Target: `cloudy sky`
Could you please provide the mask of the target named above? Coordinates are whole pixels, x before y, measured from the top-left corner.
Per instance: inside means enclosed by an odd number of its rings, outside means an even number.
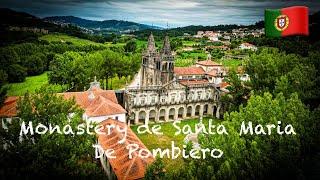
[[[311,0],[307,1],[301,0],[217,0],[31,0],[1,0],[0,6],[30,13],[39,17],[56,16],[63,16],[70,15],[93,20],[107,20],[111,19],[132,21],[152,25],[152,24],[164,27],[168,26],[173,27],[192,25],[207,25],[230,24],[250,24],[263,19],[264,13],[264,9],[268,8],[275,9],[296,5],[307,5],[310,9],[310,13],[320,11],[320,0]]]

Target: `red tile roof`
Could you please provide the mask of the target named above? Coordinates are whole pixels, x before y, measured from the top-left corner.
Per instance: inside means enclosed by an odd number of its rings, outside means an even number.
[[[126,111],[123,107],[119,105],[114,91],[110,90],[103,90],[99,88],[94,88],[93,87],[92,92],[94,96],[94,99],[90,100],[89,95],[90,95],[90,91],[78,92],[74,92],[58,93],[58,95],[62,95],[64,99],[71,99],[74,97],[77,105],[78,105],[83,109],[84,109],[87,115],[92,117],[109,115],[120,114],[126,113]],[[5,101],[3,106],[1,107],[0,112],[0,117],[12,117],[17,116],[17,108],[16,110],[18,97],[8,97]]]
[[[13,117],[17,115],[17,101],[19,97],[13,96],[9,97],[7,97],[4,102],[2,107],[0,109],[0,117]]]
[[[205,73],[205,71],[200,67],[174,67],[174,73],[178,75],[204,75]]]
[[[220,84],[220,88],[225,88],[229,86],[230,86],[230,84],[226,82],[221,82]]]
[[[124,123],[112,119],[108,119],[99,123],[104,127],[108,127],[108,125],[112,125],[117,126],[123,129],[127,128],[127,136],[125,142],[120,144],[119,141],[123,139],[123,134],[116,129],[118,128],[113,128],[111,132],[107,133],[99,134],[98,137],[98,141],[101,146],[104,150],[111,149],[115,150],[113,155],[117,158],[107,158],[114,172],[119,180],[125,180],[142,179],[145,174],[147,166],[151,164],[154,160],[153,155],[146,158],[142,158],[136,153],[133,154],[131,160],[129,157],[129,151],[126,147],[130,144],[137,144],[139,148],[138,148],[137,152],[141,149],[147,149],[145,146],[132,130]],[[102,131],[106,131],[104,128]]]
[[[217,76],[218,70],[217,69],[213,69],[207,73],[206,74],[210,76],[215,76],[213,77]]]
[[[90,91],[90,90],[83,92],[73,92],[59,93],[59,95],[64,95],[62,96],[66,99],[71,99],[74,97],[76,102],[80,107],[84,109],[87,115],[92,117],[109,115],[120,114],[126,113],[125,109],[121,106],[119,105],[114,91],[112,90],[103,90],[99,88],[93,88],[92,91],[94,99],[91,100],[89,97],[91,92]]]
[[[221,64],[214,62],[210,60],[206,60],[204,61],[200,61],[196,63],[196,64],[204,66],[223,66]]]
[[[115,103],[106,98],[102,96],[99,96],[95,98],[85,110],[85,113],[89,116],[91,117],[108,115],[119,114],[127,113],[126,112],[126,111],[122,106],[117,103]]]

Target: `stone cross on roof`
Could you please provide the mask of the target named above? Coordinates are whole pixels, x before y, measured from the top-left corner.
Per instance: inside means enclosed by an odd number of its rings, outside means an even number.
[[[90,83],[90,90],[93,88],[100,88],[100,82],[97,81],[96,76],[94,76],[94,81]]]

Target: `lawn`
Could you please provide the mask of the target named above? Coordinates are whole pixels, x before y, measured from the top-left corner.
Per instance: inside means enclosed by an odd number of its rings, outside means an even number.
[[[45,40],[49,42],[59,42],[68,43],[68,42],[78,46],[89,45],[102,45],[104,44],[94,42],[89,40],[79,38],[62,34],[49,34],[47,35],[42,36],[38,39],[43,40]]]
[[[187,67],[191,66],[195,64],[196,60],[191,58],[185,59],[183,59],[179,57],[177,58],[175,58],[175,66],[178,67]]]
[[[144,50],[147,46],[148,41],[140,40],[136,40],[137,45],[137,49],[142,50]],[[159,51],[161,47],[162,49],[163,44],[163,40],[159,40],[161,41],[155,41],[156,46],[158,49]]]
[[[196,41],[194,41],[188,40],[190,41],[184,40],[183,42],[183,46],[188,46],[199,45],[200,43]]]
[[[138,134],[137,129],[140,126],[136,125],[131,126],[131,129],[136,133],[139,138],[145,145],[149,150],[160,148],[162,149],[171,148],[171,141],[174,141],[175,145],[176,146],[180,147],[181,150],[184,143],[184,139],[186,135],[183,134],[175,135],[175,132],[178,130],[173,126],[173,122],[167,122],[165,123],[161,123],[161,132],[163,132],[163,135],[145,134]],[[166,170],[172,172],[172,171],[176,171],[184,167],[184,162],[181,155],[177,159],[173,160],[168,158],[164,158],[163,161],[164,161]],[[192,119],[188,120],[183,120],[178,126],[182,129],[184,125],[189,125],[192,129],[193,133],[194,132],[195,124],[199,123],[199,119]],[[207,128],[208,126],[208,122],[210,118],[203,118],[203,123]],[[148,126],[152,127],[153,123]]]
[[[37,76],[33,76],[27,77],[25,81],[20,83],[11,83],[4,86],[8,88],[7,96],[22,96],[27,92],[34,93],[36,89],[38,89],[44,86],[48,87],[48,86],[52,87],[53,90],[57,92],[62,92],[62,87],[59,85],[49,85],[48,82],[47,72],[45,72],[42,74]]]
[[[114,44],[111,42],[106,42],[103,44],[107,47],[124,47],[126,43],[118,43]]]
[[[11,83],[4,86],[8,88],[7,96],[23,96],[26,92],[33,93],[34,93],[36,89],[39,89],[44,86],[49,87],[56,92],[63,92],[64,90],[62,86],[58,85],[52,85],[48,83],[48,79],[47,74],[49,72],[45,72],[42,74],[37,76],[33,76],[27,77],[25,81],[20,83]],[[124,77],[120,79],[116,77],[112,79],[112,89],[120,89],[125,87],[126,81],[129,83],[129,77],[128,80]]]
[[[238,66],[241,66],[243,61],[244,60],[229,59],[225,59],[223,60],[218,60],[217,62],[221,63],[225,66],[236,70]]]

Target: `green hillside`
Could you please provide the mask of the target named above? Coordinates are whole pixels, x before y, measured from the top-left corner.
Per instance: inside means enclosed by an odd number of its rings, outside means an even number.
[[[80,38],[67,35],[61,34],[50,34],[42,36],[38,39],[43,40],[45,40],[49,42],[72,43],[72,44],[81,46],[84,45],[102,45],[104,44],[94,42],[86,39],[82,39]]]
[[[34,93],[36,89],[39,89],[44,86],[49,86],[57,92],[62,92],[62,87],[58,85],[49,85],[48,83],[48,79],[47,72],[44,72],[43,74],[36,76],[32,76],[28,77],[27,76],[25,81],[20,83],[11,83],[4,86],[7,88],[8,88],[7,95],[10,96],[23,96],[26,92],[33,93]]]

